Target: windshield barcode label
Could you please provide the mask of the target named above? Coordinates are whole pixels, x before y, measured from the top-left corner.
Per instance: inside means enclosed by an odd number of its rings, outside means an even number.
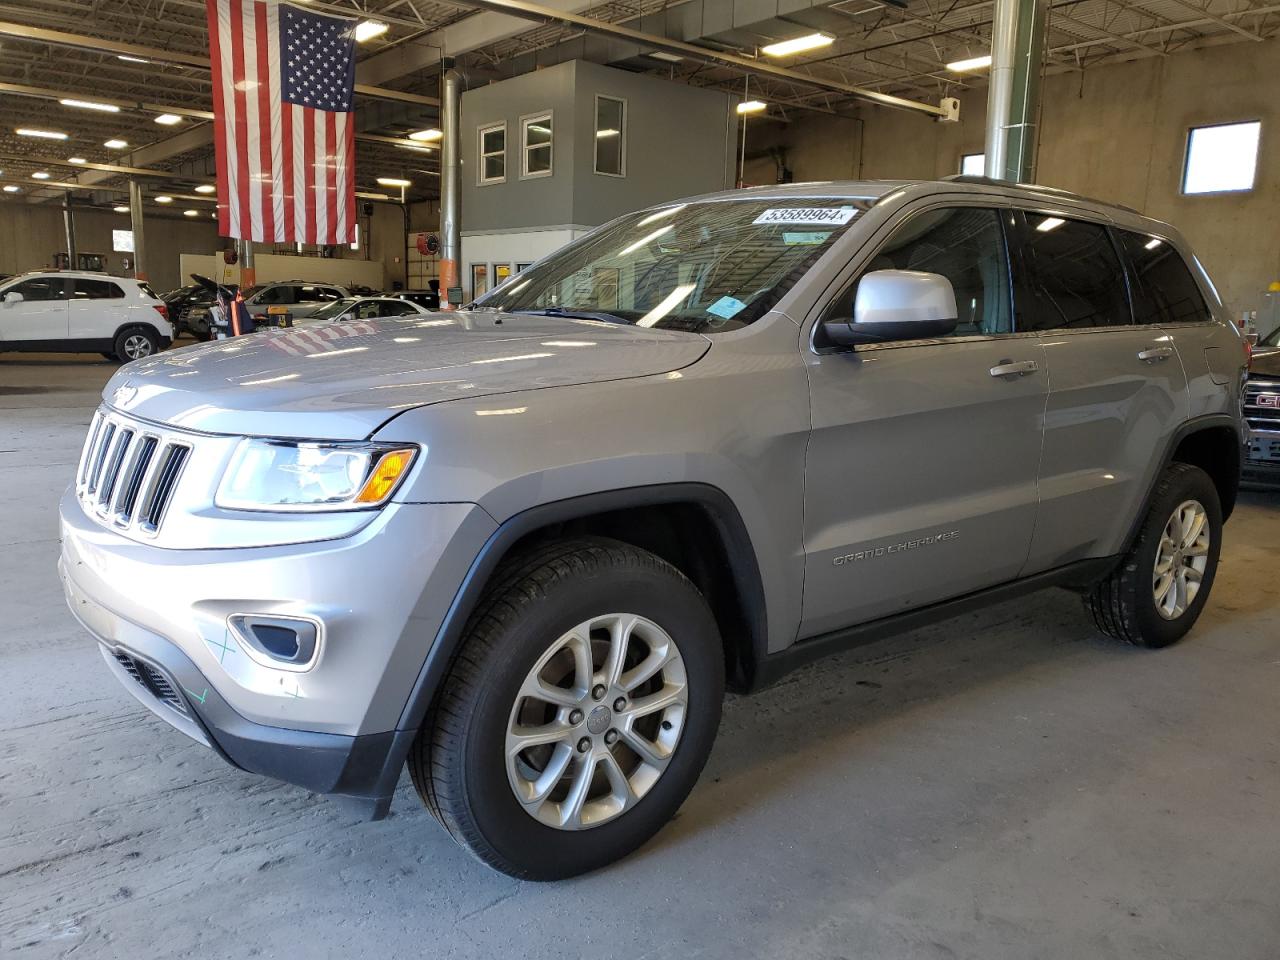
[[[844,206],[835,208],[824,207],[804,208],[771,208],[760,214],[752,223],[758,225],[846,225],[856,214],[854,207]]]

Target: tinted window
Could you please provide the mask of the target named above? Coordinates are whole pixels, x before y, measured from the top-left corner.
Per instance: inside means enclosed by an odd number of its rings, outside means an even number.
[[[1132,267],[1131,288],[1134,322],[1141,324],[1194,322],[1211,320],[1211,314],[1190,271],[1178,251],[1168,243],[1158,238],[1126,231],[1117,231],[1117,235]]]
[[[411,304],[403,302],[380,301],[381,310],[379,315],[383,317],[390,317],[410,315],[418,312]]]
[[[294,296],[294,288],[286,285],[278,285],[265,288],[257,295],[256,304],[261,305],[287,305],[297,302]]]
[[[73,298],[77,300],[92,299],[115,299],[124,297],[124,291],[117,285],[107,281],[83,279],[74,279],[73,284]]]
[[[322,301],[334,301],[342,298],[341,294],[334,288],[307,285],[293,288],[296,292],[297,302],[302,303]]]
[[[956,297],[959,321],[954,335],[961,336],[1006,333],[1012,330],[1008,271],[1003,233],[997,211],[976,208],[948,208],[913,216],[898,228],[863,273],[886,269],[912,270],[940,274],[950,281]],[[831,314],[851,315],[857,284],[837,302]]]
[[[1121,263],[1106,229],[1100,225],[1028,212],[1023,218],[1021,250],[1024,269],[1018,307],[1019,328],[1025,330],[1075,329],[1131,324]]]
[[[27,301],[37,301],[60,300],[66,299],[66,281],[59,277],[39,277],[24,281],[9,288],[5,292],[17,292]]]

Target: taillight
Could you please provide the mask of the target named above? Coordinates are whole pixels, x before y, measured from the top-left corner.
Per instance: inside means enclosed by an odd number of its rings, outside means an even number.
[[[152,305],[162,317],[167,321],[169,318],[167,305],[163,303],[157,303]]]

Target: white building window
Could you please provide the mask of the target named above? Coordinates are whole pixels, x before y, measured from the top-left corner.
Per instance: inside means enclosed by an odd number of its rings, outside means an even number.
[[[522,176],[526,178],[550,176],[552,172],[552,142],[553,136],[552,113],[545,113],[521,118],[523,152],[522,169]]]
[[[1260,135],[1260,121],[1194,127],[1189,132],[1183,176],[1182,190],[1183,194],[1200,194],[1252,190],[1255,181]]]
[[[505,146],[506,124],[502,123],[480,127],[478,133],[479,175],[478,181],[480,185],[505,182]]]
[[[595,98],[595,126],[594,169],[595,173],[610,176],[623,177],[626,173],[626,100],[598,95]]]
[[[960,168],[960,174],[967,176],[985,176],[985,153],[962,154]]]

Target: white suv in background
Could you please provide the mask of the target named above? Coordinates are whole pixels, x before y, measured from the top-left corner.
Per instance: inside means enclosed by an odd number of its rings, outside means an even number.
[[[99,352],[105,357],[125,362],[148,356],[171,343],[174,335],[165,305],[143,281],[100,274],[63,272],[32,272],[0,282],[0,351]]]

